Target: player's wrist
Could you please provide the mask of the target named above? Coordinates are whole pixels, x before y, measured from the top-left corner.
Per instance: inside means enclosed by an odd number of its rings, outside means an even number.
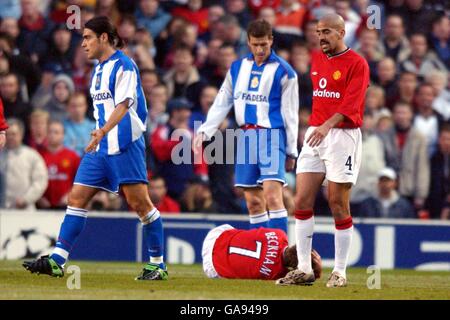
[[[107,131],[103,128],[99,128],[99,131],[102,132],[103,136],[106,136],[107,135]]]

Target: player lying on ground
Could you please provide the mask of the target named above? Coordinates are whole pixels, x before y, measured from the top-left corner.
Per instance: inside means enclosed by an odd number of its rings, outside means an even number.
[[[270,280],[275,280],[285,276],[289,270],[297,268],[298,261],[297,258],[296,245],[288,247],[288,240],[286,235],[281,229],[262,228],[247,230],[236,229],[226,223],[213,229],[209,232],[204,241],[202,251],[203,265],[203,269],[206,275],[211,278],[253,279]],[[322,269],[321,260],[320,255],[314,250],[311,251],[311,261],[314,274],[316,279],[320,278]]]

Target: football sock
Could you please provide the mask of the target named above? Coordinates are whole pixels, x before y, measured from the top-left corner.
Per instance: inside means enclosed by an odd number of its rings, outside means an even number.
[[[346,277],[346,268],[352,239],[353,229],[352,216],[340,221],[335,221],[335,228],[336,226],[335,235],[335,265],[333,271],[334,272],[336,271],[344,277]]]
[[[262,213],[254,215],[250,215],[250,229],[256,229],[260,227],[262,227],[267,228],[268,226],[269,217],[266,211]]]
[[[159,265],[161,268],[165,268],[163,257],[164,243],[163,245],[164,237],[162,219],[158,210],[155,208],[144,217],[141,220],[143,227],[145,241],[147,246],[150,258],[150,263]]]
[[[268,224],[269,228],[275,228],[283,230],[287,235],[288,223],[288,214],[286,209],[281,209],[279,210],[274,210],[269,211],[270,220],[269,220]]]
[[[298,269],[306,273],[311,273],[312,271],[311,255],[312,247],[312,240],[314,228],[314,220],[313,209],[307,210],[295,210],[295,227],[296,245],[298,261]]]
[[[68,258],[69,254],[79,235],[85,227],[87,216],[87,210],[68,206],[66,210],[66,214],[63,222],[61,226],[60,231],[56,245],[52,252],[50,256],[58,265],[63,266],[66,262]]]

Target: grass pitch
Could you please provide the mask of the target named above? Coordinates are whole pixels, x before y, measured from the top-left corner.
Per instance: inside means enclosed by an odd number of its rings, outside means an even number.
[[[43,275],[31,274],[21,266],[22,261],[0,261],[0,299],[143,299],[176,300],[217,299],[223,300],[258,299],[270,300],[275,299],[399,299],[427,299],[450,300],[450,272],[422,272],[411,270],[405,270],[381,271],[381,289],[368,289],[366,283],[370,274],[366,273],[366,269],[358,268],[349,268],[347,276],[349,280],[347,288],[331,289],[324,287],[330,270],[324,270],[323,277],[310,287],[277,287],[273,281],[249,280],[208,279],[204,275],[200,265],[169,265],[169,281],[135,281],[134,277],[139,273],[143,265],[138,263],[84,262],[71,261],[68,265],[76,265],[80,267],[81,273],[81,289],[69,290],[66,284],[71,275],[67,273],[64,278],[53,278]]]

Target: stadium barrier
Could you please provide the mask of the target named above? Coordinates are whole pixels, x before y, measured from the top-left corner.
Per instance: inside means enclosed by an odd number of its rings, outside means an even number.
[[[441,270],[450,271],[450,221],[366,219],[354,218],[355,228],[349,262],[350,266],[366,267],[374,264],[383,269],[403,268],[421,270]],[[147,261],[146,247],[143,241],[141,224],[132,212],[90,212],[86,227],[71,254],[71,260],[116,261]],[[48,211],[26,212],[15,210],[3,210],[0,214],[0,259],[23,259],[49,253],[56,241],[64,215],[62,211]],[[192,264],[201,262],[201,249],[203,240],[209,230],[221,224],[228,223],[237,228],[248,229],[248,218],[242,215],[196,214],[181,214],[179,215],[162,215],[164,224],[166,256],[168,263]],[[329,218],[316,217],[316,222],[313,245],[322,256],[324,266],[332,266],[334,254],[334,221]],[[290,217],[289,228],[289,243],[295,243],[295,220]]]

